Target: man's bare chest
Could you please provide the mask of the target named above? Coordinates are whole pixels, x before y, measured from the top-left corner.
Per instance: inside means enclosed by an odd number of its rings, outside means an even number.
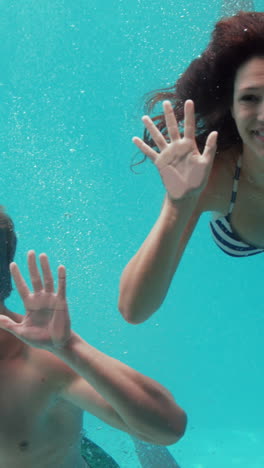
[[[28,427],[33,429],[42,414],[42,419],[50,412],[52,407],[56,404],[56,394],[51,381],[40,369],[33,369],[24,362],[23,359],[15,359],[8,361],[0,361],[0,433],[6,433],[10,430],[13,432],[24,430]]]

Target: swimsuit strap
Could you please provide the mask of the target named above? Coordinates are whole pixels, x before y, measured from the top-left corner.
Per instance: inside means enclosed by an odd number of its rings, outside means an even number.
[[[227,220],[230,220],[230,217],[234,207],[237,195],[238,185],[239,180],[241,171],[242,163],[242,157],[240,156],[237,162],[237,163],[234,176],[233,179],[233,185],[230,203],[228,213],[226,217]]]

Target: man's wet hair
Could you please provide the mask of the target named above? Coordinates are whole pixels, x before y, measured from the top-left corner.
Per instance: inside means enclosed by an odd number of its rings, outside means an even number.
[[[17,239],[14,228],[14,224],[12,220],[5,212],[3,207],[0,207],[0,301],[2,302],[11,295],[12,287],[11,276],[9,268],[10,263],[13,261],[16,249]]]

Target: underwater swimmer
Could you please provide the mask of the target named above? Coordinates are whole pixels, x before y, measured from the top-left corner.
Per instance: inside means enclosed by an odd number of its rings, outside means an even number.
[[[147,116],[143,118],[146,128],[144,139],[134,137],[134,143],[156,166],[167,192],[159,217],[146,239],[123,271],[120,283],[119,310],[127,321],[134,324],[146,321],[163,303],[180,262],[185,249],[202,213],[211,211],[213,215],[210,224],[211,234],[216,244],[225,254],[241,258],[264,252],[264,62],[264,12],[240,12],[233,16],[221,19],[216,25],[209,45],[201,56],[194,60],[172,88],[152,95],[150,104],[164,100],[164,113],[151,119]]]
[[[32,292],[28,287],[16,263],[12,262],[15,252],[16,238],[12,220],[1,210],[0,217],[0,250],[1,254],[0,303],[0,449],[1,466],[5,468],[82,468],[90,466],[90,468],[115,468],[119,465],[101,449],[83,436],[82,427],[84,410],[91,413],[115,428],[126,432],[140,439],[159,445],[173,444],[183,435],[186,425],[186,414],[175,402],[171,394],[157,382],[141,374],[132,368],[94,348],[71,329],[66,296],[66,272],[63,266],[58,267],[58,287],[56,292],[47,254],[40,254],[41,272],[37,265],[35,252],[28,252],[28,268],[32,286]],[[10,310],[5,306],[5,300],[11,293],[11,280],[8,267],[11,261],[10,271],[25,308],[25,315],[21,315]]]

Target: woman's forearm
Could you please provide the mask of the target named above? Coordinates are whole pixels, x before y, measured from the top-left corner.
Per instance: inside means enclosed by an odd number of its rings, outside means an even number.
[[[131,323],[139,323],[144,321],[158,309],[164,300],[186,244],[199,216],[195,211],[197,204],[197,197],[189,198],[176,203],[166,197],[161,213],[155,225],[135,256],[133,257],[125,268],[122,274],[120,284],[120,293],[118,306],[120,311],[126,320]]]
[[[83,377],[114,409],[132,433],[142,434],[143,438],[162,445],[168,445],[175,442],[183,435],[186,425],[186,416],[184,412],[175,402],[171,394],[157,382],[143,375],[121,362],[103,353],[91,346],[78,335],[72,332],[72,337],[64,348],[57,351],[56,354],[79,375]]]

